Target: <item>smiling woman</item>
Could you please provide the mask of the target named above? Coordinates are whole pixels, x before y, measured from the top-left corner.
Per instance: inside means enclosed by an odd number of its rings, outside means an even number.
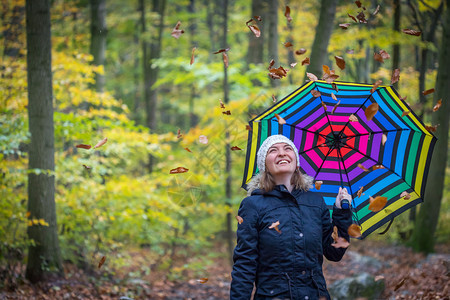
[[[301,173],[299,169],[298,151],[292,141],[281,135],[274,135],[267,138],[258,150],[257,163],[260,173],[254,177],[248,186],[248,196],[242,202],[238,213],[242,220],[238,225],[237,236],[237,245],[234,252],[234,262],[230,295],[230,299],[250,299],[254,283],[256,287],[254,299],[330,299],[322,270],[323,256],[332,261],[340,261],[347,248],[340,248],[341,243],[332,244],[337,234],[341,241],[350,239],[346,229],[352,224],[350,209],[340,209],[340,203],[344,196],[349,196],[343,191],[337,195],[332,218],[322,197],[318,194],[309,191],[313,181],[311,177]]]

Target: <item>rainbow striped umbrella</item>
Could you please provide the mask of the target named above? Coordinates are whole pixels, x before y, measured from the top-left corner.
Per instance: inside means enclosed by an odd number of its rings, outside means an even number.
[[[436,138],[427,130],[425,126],[391,86],[380,86],[376,88],[367,84],[336,82],[332,85],[322,81],[310,81],[250,121],[250,126],[243,183],[243,188],[258,171],[256,164],[256,154],[263,141],[270,135],[281,134],[291,139],[299,150],[300,164],[301,171],[313,177],[321,186],[314,187],[312,191],[321,192],[328,206],[331,210],[340,186],[346,187],[353,198],[353,208],[354,223],[360,225],[363,238],[399,214],[423,201],[426,179]],[[387,202],[383,209],[377,211],[369,210],[370,201],[378,196],[387,198]],[[370,112],[375,107],[379,108],[371,119]]]

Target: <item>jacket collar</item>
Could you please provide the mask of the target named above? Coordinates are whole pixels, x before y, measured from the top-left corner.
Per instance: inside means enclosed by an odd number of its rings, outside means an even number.
[[[286,192],[290,193],[284,185],[276,185],[272,191],[266,192],[261,189],[261,181],[262,175],[259,173],[255,175],[247,185],[247,196],[254,195],[270,195],[282,198],[282,193]],[[297,193],[301,193],[310,190],[312,187],[313,181],[312,177],[302,173],[301,177],[302,181],[301,185],[301,189],[294,189],[291,193],[292,195],[297,196]]]

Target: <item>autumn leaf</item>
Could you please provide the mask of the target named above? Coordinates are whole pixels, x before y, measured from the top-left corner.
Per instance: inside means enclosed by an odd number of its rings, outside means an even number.
[[[332,110],[331,114],[334,114],[335,110],[336,110],[340,103],[340,99],[339,102],[335,105],[334,106]]]
[[[237,146],[233,146],[232,148],[231,146],[231,150],[235,151],[238,150],[243,150]]]
[[[380,50],[379,53],[383,59],[390,59],[390,55],[384,50]]]
[[[350,244],[346,239],[342,237],[338,237],[337,242],[332,244],[333,247],[338,248],[348,248]]]
[[[325,111],[326,112],[327,111],[327,107],[325,103],[322,101],[321,104]]]
[[[31,214],[28,210],[25,215],[26,218],[29,218]]]
[[[362,5],[360,1],[358,0],[354,2],[356,3],[354,4],[356,4],[358,8],[361,8]]]
[[[364,172],[368,172],[369,170],[364,166],[363,166],[360,162],[357,166],[363,170]]]
[[[276,114],[274,114],[277,119],[279,124],[281,125],[286,124],[286,122],[282,117],[275,113]]]
[[[279,68],[275,68],[269,69],[269,76],[270,76],[275,79],[279,79],[280,78],[275,78],[271,75],[282,78],[286,76],[288,71],[281,66]]]
[[[402,29],[402,32],[406,34],[415,36],[419,36],[421,35],[421,31],[418,31],[410,29]]]
[[[183,135],[181,133],[181,129],[178,129],[177,133],[177,137],[178,139],[182,137]]]
[[[315,181],[315,188],[318,190],[320,190],[321,186],[323,183],[323,181]]]
[[[368,121],[372,120],[372,119],[377,112],[378,112],[379,106],[377,103],[373,103],[367,107],[364,112],[365,115]]]
[[[83,144],[80,144],[76,145],[76,148],[86,149],[90,149],[91,147],[91,145]]]
[[[336,65],[342,70],[346,69],[345,68],[345,61],[342,57],[338,56],[335,56]]]
[[[363,192],[364,187],[362,187],[358,190],[357,194],[358,198],[360,198]]]
[[[225,109],[225,106],[221,99],[219,99],[220,104],[220,108]]]
[[[439,110],[442,104],[442,99],[440,99],[436,102],[438,103],[433,107],[433,112],[435,112]]]
[[[203,144],[208,144],[208,138],[204,135],[200,135],[199,138],[199,142]]]
[[[382,80],[377,80],[373,85],[373,86],[370,92],[372,93],[375,92],[376,89],[382,84]]]
[[[399,283],[398,282],[394,288],[394,291],[397,291],[400,287],[404,285],[405,282],[408,277],[407,275],[406,277],[404,277]]]
[[[405,200],[409,200],[411,197],[411,195],[407,192],[405,191],[400,194],[400,198],[403,198],[403,196]]]
[[[291,47],[294,45],[290,42],[285,42],[284,45],[286,48]]]
[[[373,56],[375,60],[380,62],[383,63],[384,63],[384,61],[382,57],[379,53],[374,53],[374,56]]]
[[[192,152],[189,148],[186,147],[186,148],[183,149],[189,152],[192,153]]]
[[[357,19],[353,16],[349,14],[348,15],[354,22],[358,23]]]
[[[226,49],[221,49],[213,53],[214,54],[216,54],[226,52],[230,50],[230,48],[224,48]]]
[[[178,39],[181,35],[182,34],[184,33],[184,30],[180,30],[179,28],[181,24],[181,23],[179,20],[173,29],[171,34],[174,38]]]
[[[201,278],[196,281],[202,284],[205,284],[208,280],[208,278]]]
[[[425,125],[425,129],[429,131],[430,132],[436,132],[438,125],[431,126]]]
[[[246,130],[251,131],[252,131],[252,129],[250,125],[246,125]]]
[[[333,100],[337,101],[337,98],[335,94],[333,93],[331,93],[331,96]]]
[[[386,278],[382,275],[377,275],[376,277],[375,275],[374,281],[376,282],[382,280],[384,280]]]
[[[225,52],[222,52],[223,60],[225,68],[228,68],[229,63],[228,56]]]
[[[424,95],[428,95],[435,92],[435,89],[433,88],[426,90],[421,93]]]
[[[290,7],[288,6],[286,6],[285,10],[285,14],[284,14],[288,22],[291,22],[292,21],[292,17],[290,15]]]
[[[313,96],[317,98],[321,96],[321,93],[319,91],[315,90],[311,90],[310,92]]]
[[[354,49],[350,49],[345,51],[347,52],[345,53],[350,54],[354,54]]]
[[[377,5],[376,9],[375,10],[372,14],[374,17],[377,13],[378,15],[378,13],[380,9],[380,5]]]
[[[103,139],[96,144],[93,148],[94,149],[98,148],[102,146],[107,142],[107,138],[105,138]]]
[[[274,66],[275,62],[273,59],[269,62],[269,67],[268,68],[269,70]]]
[[[400,70],[398,68],[394,70],[393,71],[391,78],[391,85],[392,85],[397,82],[399,81],[400,74]]]
[[[330,69],[327,65],[323,65],[322,67],[324,74],[330,74],[328,75],[332,74],[332,73],[330,70]],[[333,73],[333,75],[334,73],[333,71]]]
[[[371,168],[373,168],[373,170],[384,169],[386,168],[382,165],[375,165]]]
[[[409,114],[411,112],[409,110],[403,111],[401,118],[402,117],[403,117]]]
[[[177,168],[170,170],[170,174],[175,174],[188,172],[189,169],[182,167],[177,167]]]
[[[84,164],[82,165],[85,169],[89,170],[93,168]]]
[[[255,25],[247,25],[250,30],[254,33],[255,37],[259,38],[261,34],[261,32],[259,28]]]
[[[272,94],[272,99],[274,103],[277,101],[277,100],[274,94]]]
[[[367,23],[367,21],[365,17],[365,15],[363,11],[361,11],[356,17],[359,21],[361,23]]]
[[[352,113],[349,117],[349,122],[358,122],[358,118],[354,115]]]
[[[296,61],[295,63],[291,63],[290,65],[292,69],[293,68],[297,65]]]
[[[384,134],[382,136],[382,145],[384,146],[387,140],[387,136],[388,135]]]
[[[369,198],[370,203],[368,209],[374,212],[377,212],[383,209],[385,206],[387,202],[387,197],[378,196],[374,198],[372,197]]]
[[[309,73],[307,72],[306,74],[308,78],[312,81],[316,81],[318,80],[317,75],[316,77],[313,73]]]
[[[244,220],[243,219],[243,218],[237,215],[235,217],[239,224],[242,224]]]
[[[307,57],[302,61],[302,65],[310,65],[310,61],[309,57]]]
[[[339,24],[339,27],[345,30],[349,29],[347,28],[352,24],[348,23],[341,23],[343,24]]]
[[[261,22],[262,20],[261,16],[254,16],[253,19],[254,19]]]
[[[330,84],[338,78],[339,78],[339,75],[334,74],[328,75],[330,74],[324,74],[323,78],[321,79],[325,80],[328,84]]]
[[[339,91],[337,84],[333,83],[331,83],[333,89],[337,92]],[[337,99],[336,100],[337,102]]]
[[[281,233],[281,232],[279,228],[277,227],[281,224],[279,223],[281,222],[277,221],[273,223],[272,223],[270,227],[269,225],[269,229],[275,229],[280,235]]]
[[[300,49],[295,51],[295,54],[298,55],[302,55],[306,53],[308,51],[304,48],[300,48]]]
[[[106,259],[105,255],[104,257],[103,255],[102,257],[98,264],[98,268],[101,268],[104,263],[105,263]]]
[[[339,237],[338,235],[338,231],[337,226],[334,226],[333,229],[333,233],[332,231],[331,237],[333,238],[334,242],[337,242],[338,237]]]
[[[356,224],[351,224],[348,229],[347,231],[350,236],[354,238],[357,238],[361,236],[361,227]]]
[[[192,65],[194,63],[195,59],[194,52],[195,54],[196,47],[193,47],[191,56],[190,65]]]
[[[231,114],[230,110],[226,110],[228,111],[223,111],[222,114],[228,115],[232,115]]]

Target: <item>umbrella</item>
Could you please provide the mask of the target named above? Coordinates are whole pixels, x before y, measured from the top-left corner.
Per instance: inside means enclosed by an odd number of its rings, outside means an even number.
[[[263,141],[270,135],[281,134],[291,139],[299,150],[300,170],[314,178],[317,184],[311,191],[321,193],[330,210],[332,209],[339,187],[346,187],[353,198],[353,221],[360,226],[363,238],[404,211],[422,202],[432,153],[436,139],[398,94],[392,86],[378,86],[366,84],[340,82],[310,81],[250,121],[243,185],[244,189],[254,174],[258,173],[256,162],[256,154]],[[387,203],[379,212],[370,206],[371,201],[378,197],[386,197]]]

